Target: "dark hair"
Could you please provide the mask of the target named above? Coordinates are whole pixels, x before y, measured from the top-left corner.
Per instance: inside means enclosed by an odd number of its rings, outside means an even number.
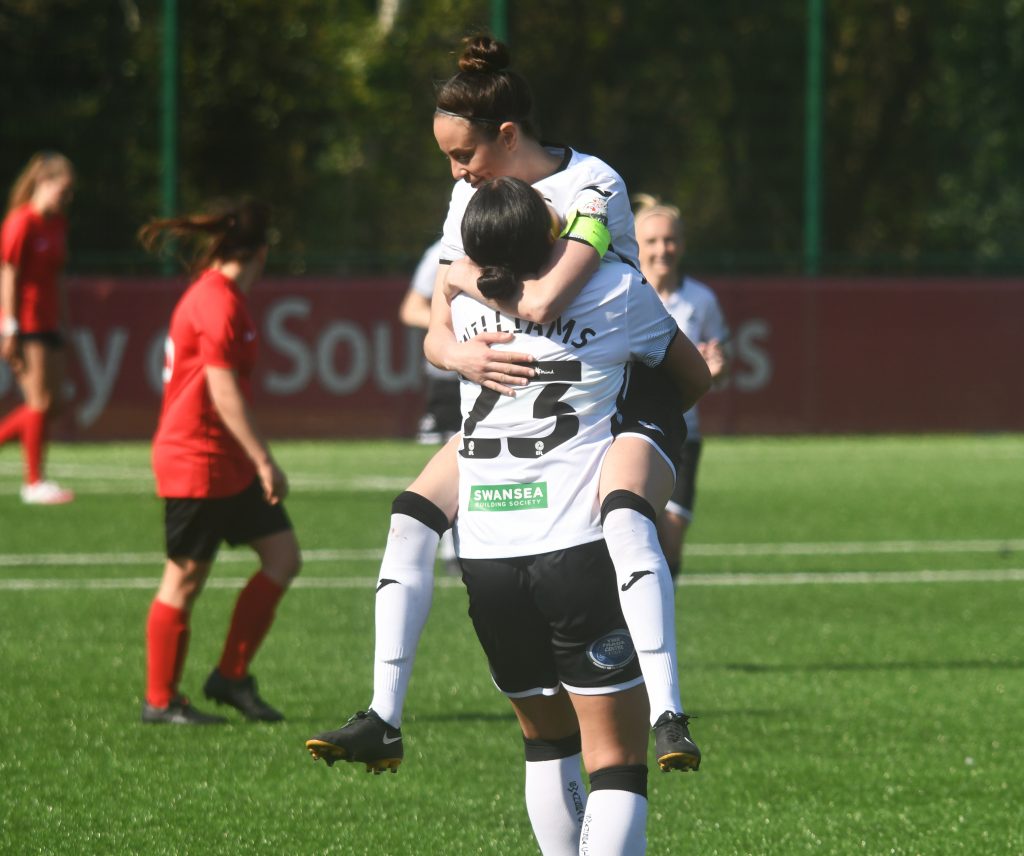
[[[510,53],[507,46],[484,33],[463,39],[464,51],[458,62],[459,72],[439,86],[436,95],[436,108],[443,113],[466,119],[491,138],[497,136],[499,126],[506,121],[518,123],[527,136],[538,138],[538,132],[533,117],[533,98],[529,85],[521,75],[510,69]]]
[[[531,186],[519,179],[508,177],[499,177],[483,182],[468,203],[461,226],[463,244],[469,258],[483,269],[476,283],[484,297],[501,300],[512,295],[525,275],[537,273],[550,258],[552,242],[552,222],[546,203]]]
[[[209,212],[162,219],[153,219],[139,229],[138,238],[147,251],[158,253],[169,236],[190,239],[196,247],[190,267],[200,270],[214,261],[246,261],[269,243],[270,209],[264,202],[249,198],[244,198],[237,201],[221,201],[212,205]]]

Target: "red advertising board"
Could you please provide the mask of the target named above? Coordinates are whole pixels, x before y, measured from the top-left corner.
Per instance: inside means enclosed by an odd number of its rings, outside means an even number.
[[[708,433],[753,433],[1024,430],[1024,281],[957,278],[879,279],[716,277],[707,279],[720,298],[733,331],[734,370],[728,383],[702,402],[702,424]],[[269,278],[256,285],[250,301],[263,337],[254,388],[256,415],[269,434],[279,437],[355,437],[412,436],[422,403],[421,337],[398,322],[397,310],[407,283],[403,278]],[[152,434],[158,413],[165,327],[185,281],[168,279],[76,278],[68,281],[74,325],[69,350],[71,405],[59,433],[73,439],[145,438]],[[0,414],[15,404],[16,391],[7,366],[0,366]]]
[[[737,433],[979,431],[1024,430],[1024,279],[916,278],[799,278],[721,277],[709,282],[719,296],[734,332],[735,368],[727,389],[707,395],[702,405],[702,422],[710,433]]]

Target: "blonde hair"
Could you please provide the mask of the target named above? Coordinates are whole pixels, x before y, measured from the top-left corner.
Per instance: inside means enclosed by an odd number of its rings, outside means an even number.
[[[678,207],[662,202],[659,197],[644,193],[638,193],[631,197],[635,224],[639,225],[642,221],[652,216],[663,216],[669,219],[674,225],[679,238],[682,239],[684,234],[684,224],[681,213]]]
[[[74,178],[74,169],[69,159],[64,155],[54,151],[41,151],[33,155],[16,179],[9,196],[7,212],[9,212],[30,200],[40,182],[64,175]]]

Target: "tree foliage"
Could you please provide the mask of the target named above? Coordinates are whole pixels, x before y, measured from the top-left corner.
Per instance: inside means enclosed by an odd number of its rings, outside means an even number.
[[[179,140],[181,205],[192,209],[211,197],[247,191],[273,202],[281,235],[276,262],[288,270],[366,271],[407,268],[440,227],[452,179],[430,133],[434,83],[453,73],[460,38],[490,22],[487,0],[403,0],[392,28],[380,29],[377,4],[366,0],[180,0]],[[604,157],[622,173],[632,190],[656,193],[680,205],[687,218],[692,263],[705,269],[799,270],[803,236],[806,0],[720,0],[715,4],[615,0],[590,6],[523,0],[507,4],[514,63],[533,83],[544,136]],[[824,178],[825,268],[833,270],[1019,270],[1024,209],[1024,0],[838,0],[827,5]],[[56,147],[72,156],[81,176],[72,221],[76,265],[113,271],[141,263],[133,237],[138,224],[160,211],[163,5],[155,0],[6,0],[0,11],[0,178],[8,185],[33,150]]]

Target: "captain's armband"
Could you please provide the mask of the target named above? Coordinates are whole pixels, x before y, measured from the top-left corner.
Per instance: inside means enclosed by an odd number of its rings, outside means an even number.
[[[593,247],[602,259],[611,245],[611,236],[605,220],[580,211],[572,211],[567,218],[567,224],[560,237],[584,242]]]

